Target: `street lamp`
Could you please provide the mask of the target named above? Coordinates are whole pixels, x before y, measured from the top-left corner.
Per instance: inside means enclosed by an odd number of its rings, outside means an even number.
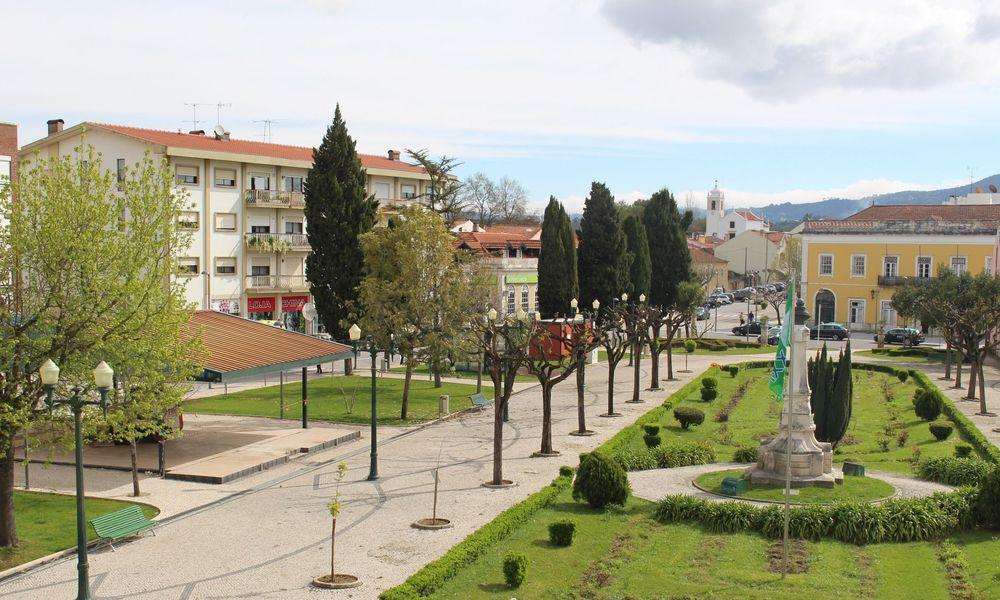
[[[641,293],[639,297],[639,301],[640,303],[644,303],[646,300],[646,295],[643,293]]]
[[[102,360],[92,372],[100,395],[100,401],[85,400],[82,388],[74,387],[70,398],[56,399],[54,393],[59,377],[60,369],[51,359],[47,359],[38,371],[46,396],[45,400],[50,412],[56,406],[70,406],[74,416],[77,531],[78,575],[78,591],[77,600],[91,600],[89,585],[89,565],[88,561],[83,464],[82,414],[84,406],[98,405],[107,413],[107,396],[113,385],[114,370]]]
[[[349,336],[356,353],[360,350],[369,352],[370,356],[371,376],[371,435],[370,470],[367,479],[372,482],[378,479],[377,448],[377,416],[376,371],[376,360],[379,350],[372,336],[367,336],[363,344],[360,342],[362,331],[358,325],[354,323],[349,330]],[[389,353],[395,350],[391,341]]]

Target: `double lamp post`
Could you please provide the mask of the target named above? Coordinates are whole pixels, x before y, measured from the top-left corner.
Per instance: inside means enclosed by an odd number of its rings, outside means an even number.
[[[362,342],[361,337],[362,331],[356,323],[349,328],[349,338],[353,346],[356,358],[359,351],[366,351],[370,353],[371,391],[371,432],[370,469],[367,480],[374,481],[379,479],[377,455],[377,396],[376,387],[377,369],[376,364],[378,355],[381,351],[370,334]],[[390,346],[386,353],[394,353],[394,343],[390,337]]]

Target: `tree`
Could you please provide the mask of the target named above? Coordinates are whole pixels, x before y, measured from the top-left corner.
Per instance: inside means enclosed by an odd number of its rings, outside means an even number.
[[[480,315],[486,300],[486,286],[480,261],[456,253],[451,236],[441,216],[416,203],[404,209],[394,227],[377,228],[361,237],[365,275],[359,286],[359,297],[365,309],[362,330],[371,333],[379,347],[387,348],[392,335],[406,365],[400,419],[407,419],[410,384],[414,363],[424,361],[435,375],[435,384],[440,387],[440,373],[449,368],[457,342],[465,335],[467,322],[475,315]]]
[[[580,302],[582,306],[590,306],[595,298],[605,305],[610,305],[613,299],[630,285],[629,269],[631,258],[627,250],[625,236],[614,198],[604,183],[594,182],[589,196],[585,201],[581,226],[582,243],[578,254]]]
[[[517,180],[504,176],[492,187],[492,204],[497,220],[502,223],[512,223],[524,219],[526,215],[527,191]]]
[[[311,250],[306,259],[306,269],[314,302],[319,318],[327,332],[337,338],[345,338],[352,312],[356,311],[357,287],[361,279],[363,258],[359,239],[360,235],[370,230],[375,225],[378,202],[366,190],[366,172],[357,156],[354,140],[349,134],[338,104],[333,122],[329,127],[319,148],[313,150],[313,165],[304,184],[305,217],[308,222],[307,235]]]
[[[701,283],[694,281],[685,281],[679,286],[675,302],[664,310],[660,316],[660,322],[665,328],[665,339],[663,344],[657,344],[658,349],[654,354],[654,372],[658,363],[658,355],[664,346],[667,351],[667,380],[674,380],[672,364],[672,346],[673,340],[680,328],[689,323],[696,309],[704,300],[704,288]],[[654,378],[653,386],[657,386],[657,382]]]
[[[454,157],[443,156],[438,159],[431,158],[427,149],[413,150],[407,149],[407,153],[418,165],[422,167],[430,178],[428,192],[420,196],[424,205],[441,215],[450,223],[462,212],[464,205],[463,197],[461,193],[461,186],[452,171],[461,164]]]
[[[691,280],[691,259],[676,203],[671,193],[665,188],[653,194],[643,213],[643,218],[649,243],[649,252],[651,264],[650,289],[648,295],[651,306],[670,307],[676,301],[678,286],[683,282]]]
[[[539,312],[545,316],[563,315],[569,311],[570,301],[577,296],[576,261],[575,238],[572,231],[568,215],[563,206],[552,196],[546,208],[542,225],[541,246],[538,262],[538,278],[537,301]]]
[[[624,221],[623,228],[626,238],[626,247],[632,258],[629,271],[628,288],[623,291],[636,298],[641,294],[649,292],[651,267],[648,241],[645,228],[640,218],[634,214],[628,216]]]
[[[835,449],[846,433],[852,414],[853,382],[851,371],[851,357],[849,341],[846,349],[835,362],[832,357],[828,356],[826,344],[823,345],[819,358],[815,360],[809,359],[807,366],[811,388],[810,402],[816,428],[815,433],[817,440],[831,443]]]
[[[483,172],[477,172],[465,179],[461,185],[461,195],[463,204],[479,225],[492,225],[496,217],[493,188],[494,184]]]
[[[627,308],[624,303],[613,302],[611,306],[602,306],[600,315],[595,325],[598,329],[598,337],[606,352],[608,364],[608,373],[607,396],[608,410],[603,416],[609,417],[622,416],[614,409],[614,391],[616,367],[623,358],[629,347],[629,336],[626,327],[626,316]]]
[[[197,340],[184,334],[191,307],[184,301],[184,278],[179,277],[176,255],[188,247],[190,236],[176,221],[189,202],[184,192],[176,188],[174,171],[166,161],[155,161],[148,155],[125,171],[121,183],[102,163],[101,156],[81,141],[71,156],[43,158],[39,155],[23,162],[14,186],[0,191],[0,259],[0,272],[20,276],[4,278],[0,286],[0,437],[0,547],[18,544],[13,505],[14,464],[13,441],[16,431],[33,426],[68,432],[65,413],[36,410],[44,394],[36,371],[47,358],[61,366],[61,383],[57,396],[71,393],[61,386],[89,386],[92,368],[103,359],[137,384],[157,393],[142,394],[143,415],[155,416],[180,403],[182,383],[190,373],[190,359],[199,348]],[[86,410],[85,423],[96,429],[93,419],[103,419],[100,410]],[[122,409],[122,394],[111,394],[111,415]]]

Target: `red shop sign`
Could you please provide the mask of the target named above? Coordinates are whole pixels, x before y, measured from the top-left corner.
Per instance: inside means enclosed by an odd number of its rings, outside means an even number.
[[[247,309],[248,313],[258,313],[273,312],[275,308],[275,297],[251,297],[247,299]]]
[[[283,296],[281,300],[282,312],[294,311],[302,311],[304,305],[310,300],[308,295],[303,296]]]

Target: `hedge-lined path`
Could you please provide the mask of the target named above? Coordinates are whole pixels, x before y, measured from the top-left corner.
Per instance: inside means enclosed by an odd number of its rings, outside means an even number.
[[[625,415],[614,419],[596,417],[606,409],[607,365],[588,367],[587,424],[597,435],[586,437],[568,436],[576,427],[576,391],[573,377],[553,389],[553,444],[564,456],[544,459],[529,458],[538,449],[541,426],[541,401],[537,387],[519,393],[511,400],[511,421],[505,429],[505,476],[519,482],[517,488],[488,491],[479,485],[491,477],[493,409],[469,413],[391,437],[397,432],[383,428],[379,452],[380,481],[367,482],[368,450],[366,438],[346,451],[330,451],[314,458],[313,463],[282,476],[263,480],[220,501],[168,521],[157,529],[157,534],[119,545],[117,552],[103,551],[90,555],[95,598],[152,598],[185,599],[210,597],[313,598],[317,592],[308,587],[309,580],[328,571],[330,518],[326,506],[334,492],[334,477],[340,460],[350,467],[343,488],[344,509],[338,520],[338,570],[359,575],[365,584],[344,597],[375,598],[380,591],[397,584],[506,509],[551,482],[561,464],[577,464],[577,454],[598,446],[707,368],[712,361],[739,362],[763,358],[759,355],[691,356],[689,374],[677,374],[681,379],[662,383],[663,391],[641,393],[645,404],[626,404],[632,388],[631,370],[620,365],[616,375],[616,409]],[[0,582],[0,598],[72,597],[76,578],[75,556]],[[441,464],[439,516],[452,519],[455,528],[430,532],[411,529],[412,521],[430,515],[434,467]],[[648,379],[648,361],[643,361],[643,383]],[[660,375],[666,372],[664,355]]]
[[[668,495],[683,494],[719,502],[736,500],[765,507],[768,503],[735,497],[727,497],[707,492],[694,486],[694,480],[703,474],[716,471],[749,467],[749,464],[733,463],[713,463],[667,469],[658,469],[630,472],[628,475],[633,494],[646,500],[657,501]],[[893,497],[924,497],[935,493],[953,491],[952,487],[903,475],[878,471],[868,471],[868,475],[875,477],[888,483],[897,489]]]

